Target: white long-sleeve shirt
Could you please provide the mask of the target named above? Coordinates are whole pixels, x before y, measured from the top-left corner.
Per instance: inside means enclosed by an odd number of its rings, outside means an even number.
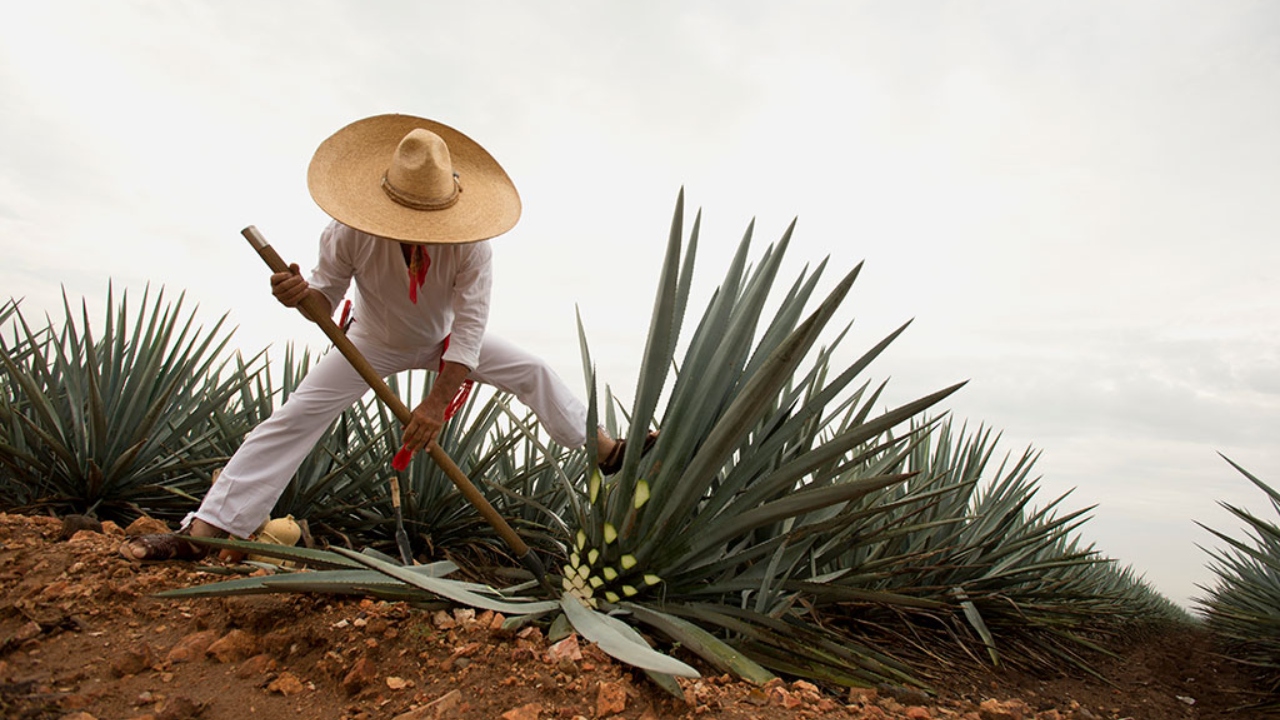
[[[332,307],[337,309],[354,278],[356,287],[352,308],[360,334],[395,348],[429,348],[439,346],[449,337],[449,346],[442,359],[475,369],[488,318],[492,280],[492,251],[488,240],[466,244],[427,245],[430,266],[415,305],[410,299],[408,269],[399,243],[371,235],[334,221],[321,234],[318,263],[309,276],[310,286],[326,295]]]

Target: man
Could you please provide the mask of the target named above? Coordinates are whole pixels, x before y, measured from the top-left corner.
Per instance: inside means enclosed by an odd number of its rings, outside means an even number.
[[[402,444],[410,452],[428,447],[437,437],[456,398],[472,379],[511,393],[535,412],[553,439],[568,448],[585,446],[587,410],[543,360],[486,332],[492,275],[490,240],[514,227],[522,207],[515,187],[501,166],[478,144],[455,129],[427,119],[403,115],[379,115],[346,126],[319,145],[308,170],[308,186],[315,202],[334,219],[321,236],[318,265],[306,280],[296,266],[271,276],[272,294],[286,307],[297,307],[309,295],[331,313],[355,280],[354,317],[347,336],[383,377],[416,367],[439,371],[435,381],[403,430]],[[179,533],[143,536],[126,541],[120,553],[134,561],[199,560],[208,550],[183,540],[184,534],[199,537],[249,537],[262,523],[305,457],[334,418],[369,390],[366,383],[339,352],[330,352],[312,369],[286,403],[250,433]],[[605,475],[617,471],[626,444],[597,429],[598,462]]]

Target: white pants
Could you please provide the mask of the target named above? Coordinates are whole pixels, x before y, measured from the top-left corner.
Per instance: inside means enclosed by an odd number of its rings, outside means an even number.
[[[330,350],[308,373],[286,402],[248,435],[206,495],[199,509],[186,518],[184,526],[196,517],[238,537],[248,537],[259,528],[296,471],[334,419],[370,390],[368,385],[339,351]],[[477,365],[468,377],[510,393],[536,414],[552,439],[566,447],[581,448],[585,443],[587,408],[543,360],[504,340],[488,334],[483,341]],[[438,369],[441,350],[391,349],[360,335],[358,323],[352,326],[349,338],[382,377],[411,369]]]

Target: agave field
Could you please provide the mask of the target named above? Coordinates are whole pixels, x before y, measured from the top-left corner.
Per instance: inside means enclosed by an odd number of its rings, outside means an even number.
[[[547,564],[555,592],[520,568],[503,541],[424,455],[397,478],[414,563],[397,560],[390,463],[400,432],[394,416],[373,399],[357,404],[333,422],[271,513],[303,522],[307,546],[294,548],[242,540],[208,542],[286,561],[266,574],[173,591],[175,597],[288,592],[357,594],[416,603],[448,602],[501,612],[511,625],[545,623],[554,635],[573,630],[679,695],[675,677],[697,675],[697,663],[760,684],[776,676],[807,679],[830,688],[888,683],[929,690],[929,668],[964,664],[1091,671],[1090,659],[1114,641],[1160,623],[1208,623],[1241,661],[1280,679],[1280,526],[1232,508],[1257,534],[1247,542],[1219,534],[1229,549],[1210,554],[1219,582],[1193,617],[1083,539],[1088,510],[1066,510],[1063,497],[1038,497],[1034,453],[998,450],[998,432],[949,419],[944,402],[963,382],[896,407],[884,407],[884,384],[870,379],[871,366],[906,326],[868,348],[848,354],[844,301],[860,267],[828,280],[825,261],[793,278],[780,277],[791,231],[757,252],[750,227],[704,308],[691,308],[700,219],[686,224],[682,197],[676,206],[633,400],[625,405],[597,381],[585,331],[581,332],[583,367],[592,388],[590,421],[630,440],[621,471],[603,478],[589,461],[596,448],[570,449],[552,443],[531,414],[501,393],[475,393],[446,429],[439,444]],[[312,360],[287,348],[280,362],[234,350],[222,320],[206,329],[163,292],[147,289],[138,305],[112,290],[101,325],[68,298],[62,323],[32,324],[14,299],[0,309],[0,511],[36,514],[86,514],[125,523],[145,514],[175,523],[193,508],[246,432],[288,398]],[[403,397],[418,397],[431,375],[423,371],[388,380]],[[1245,472],[1278,508],[1280,495]],[[659,431],[651,452],[639,452],[653,430]]]

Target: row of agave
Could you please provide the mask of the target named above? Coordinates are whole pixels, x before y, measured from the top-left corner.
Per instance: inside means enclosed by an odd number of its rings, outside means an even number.
[[[415,554],[428,563],[405,566],[388,556],[394,546],[386,460],[394,452],[395,418],[373,401],[357,404],[334,423],[278,502],[274,514],[301,518],[331,549],[286,549],[222,541],[304,564],[308,570],[174,591],[181,596],[271,592],[357,592],[400,601],[464,603],[505,613],[516,623],[561,617],[589,639],[678,693],[673,676],[695,674],[691,665],[651,649],[643,634],[668,640],[720,670],[760,683],[778,673],[833,685],[904,684],[928,687],[924,666],[975,660],[997,664],[1089,667],[1089,656],[1109,636],[1152,621],[1188,621],[1186,613],[1078,538],[1088,509],[1058,514],[1063,497],[1036,508],[1032,452],[994,462],[996,441],[989,430],[958,430],[929,412],[961,385],[879,412],[885,386],[863,380],[866,369],[906,327],[837,367],[848,327],[831,327],[860,269],[851,271],[815,300],[826,263],[802,272],[777,299],[773,295],[792,230],[751,261],[751,227],[687,340],[681,338],[691,296],[700,222],[695,219],[686,239],[682,197],[677,203],[633,402],[624,410],[609,388],[590,398],[590,425],[600,422],[630,440],[621,471],[604,479],[586,461],[596,449],[566,450],[547,440],[535,420],[501,394],[476,394],[439,442],[529,543],[551,558],[562,595],[548,598],[527,576],[504,588],[496,568],[514,564],[480,518],[424,458],[400,477]],[[128,334],[124,305],[97,342],[69,316],[63,331],[35,331],[16,321],[13,341],[1,344],[5,372],[0,378],[0,508],[51,509],[121,516],[141,512],[174,518],[187,510],[244,433],[295,388],[311,359],[287,354],[278,387],[265,356],[217,362],[227,339],[178,326],[178,313],[156,301],[150,318]],[[585,331],[581,331],[584,371],[596,387]],[[650,453],[637,451],[652,429],[662,430]],[[415,374],[392,382],[412,397]],[[13,304],[0,313],[21,318]]]
[[[1243,540],[1202,525],[1226,544],[1226,548],[1209,550],[1215,583],[1204,589],[1207,595],[1197,601],[1208,627],[1224,640],[1231,657],[1256,670],[1270,696],[1255,707],[1258,711],[1280,712],[1280,639],[1280,524],[1236,505],[1222,503],[1223,507],[1243,523],[1247,538]],[[1265,494],[1273,511],[1280,515],[1280,493],[1229,458],[1229,463]]]

